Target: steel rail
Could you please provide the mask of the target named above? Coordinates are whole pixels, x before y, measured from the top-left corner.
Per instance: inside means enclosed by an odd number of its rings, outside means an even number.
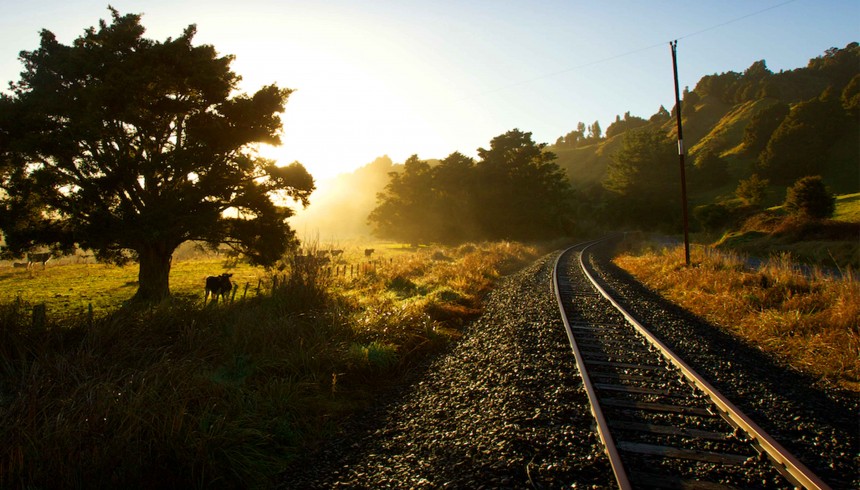
[[[830,490],[830,487],[826,484],[775,440],[712,386],[647,329],[603,288],[589,271],[583,258],[587,249],[600,242],[591,242],[583,247],[580,257],[580,266],[588,279],[602,296],[607,299],[648,342],[657,349],[666,360],[678,368],[688,381],[704,392],[719,411],[721,416],[734,426],[745,432],[753,441],[771,460],[776,468],[795,484],[811,490]],[[562,308],[562,313],[571,343],[575,344],[567,319]],[[577,353],[577,364],[585,380],[584,366]],[[588,392],[593,404],[597,398],[592,399],[592,393]],[[609,435],[604,438],[612,442],[612,437]],[[612,451],[617,453],[613,442]],[[554,269],[554,283],[555,279],[556,268]],[[565,253],[575,247],[570,247]]]
[[[575,245],[562,252],[557,258],[553,268],[552,281],[555,294],[572,351],[589,400],[592,413],[596,421],[598,434],[603,444],[620,489],[628,490],[633,488],[623,464],[606,419],[600,406],[596,392],[585,365],[584,359],[575,339],[572,329],[565,310],[559,285],[559,274],[558,270],[561,263],[562,257],[578,246],[583,245]],[[586,248],[591,245],[585,245]]]

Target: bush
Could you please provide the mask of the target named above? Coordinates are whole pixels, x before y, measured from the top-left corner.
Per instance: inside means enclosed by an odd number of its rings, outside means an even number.
[[[800,179],[788,189],[784,207],[789,213],[804,215],[811,218],[821,219],[831,217],[835,210],[835,196],[831,194],[824,184],[821,176],[809,176]]]
[[[738,186],[735,192],[736,196],[746,204],[752,206],[760,206],[766,196],[769,183],[768,179],[761,179],[757,174],[753,174],[750,178],[740,181]]]

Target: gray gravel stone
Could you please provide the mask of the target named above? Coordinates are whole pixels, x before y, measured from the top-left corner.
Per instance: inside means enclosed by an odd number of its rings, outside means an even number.
[[[387,397],[384,404],[345,423],[344,435],[309,456],[283,475],[282,488],[614,488],[611,470],[593,426],[593,421],[550,285],[551,269],[557,254],[550,254],[523,270],[504,279],[488,298],[484,314],[467,329],[463,338],[446,353],[432,360],[420,380]],[[623,302],[642,321],[653,323],[657,335],[802,460],[835,488],[860,488],[858,473],[858,398],[782,368],[766,355],[661,299],[611,264],[609,252],[597,255],[591,263],[607,278],[607,287],[624,297]]]
[[[284,487],[295,488],[606,488],[612,487],[611,470],[595,433],[588,405],[549,283],[555,253],[504,279],[488,298],[484,314],[472,324],[455,347],[432,362],[425,375],[397,400],[354,421],[352,431],[285,474]]]
[[[611,262],[612,248],[606,247],[592,257],[591,263],[606,282],[605,286],[638,321],[648,324],[652,332],[760,426],[833,488],[860,489],[860,399],[856,395],[789,368],[772,357],[688,312],[666,301],[640,284]]]

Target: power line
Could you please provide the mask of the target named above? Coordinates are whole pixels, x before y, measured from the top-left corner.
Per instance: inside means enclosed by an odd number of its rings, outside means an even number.
[[[671,41],[664,41],[659,43],[592,61],[561,70],[518,81],[492,89],[460,98],[455,100],[457,102],[485,96],[495,93],[504,91],[514,87],[528,84],[574,71],[579,70],[636,54],[660,47],[665,47],[666,43]],[[678,37],[673,38],[675,41],[692,37],[720,28],[763,13],[782,7],[798,0],[789,0],[715,25]]]
[[[678,38],[678,40],[688,38],[737,22],[760,14],[786,5],[794,2],[797,0],[788,0],[781,3],[737,18],[694,32]]]

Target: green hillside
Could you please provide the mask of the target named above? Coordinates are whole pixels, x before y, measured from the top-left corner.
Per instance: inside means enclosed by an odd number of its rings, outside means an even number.
[[[743,72],[729,72],[704,76],[692,91],[684,90],[682,120],[687,152],[688,174],[695,173],[698,159],[706,153],[712,153],[721,159],[729,176],[729,181],[698,182],[692,189],[691,200],[699,202],[727,198],[741,181],[756,173],[771,181],[771,197],[784,193],[784,189],[800,176],[820,174],[835,193],[845,194],[860,191],[860,45],[852,43],[842,49],[830,49],[823,55],[810,61],[808,67],[773,74],[768,70],[764,60],[756,62]],[[673,143],[677,138],[675,116],[659,112],[645,119],[627,114],[608,127],[604,138],[584,137],[581,132],[571,132],[549,147],[558,157],[557,164],[566,171],[575,187],[585,188],[603,183],[617,151],[632,131],[661,130]],[[785,108],[779,119],[769,122],[770,113],[779,105]],[[760,141],[760,148],[749,148],[756,135]]]

